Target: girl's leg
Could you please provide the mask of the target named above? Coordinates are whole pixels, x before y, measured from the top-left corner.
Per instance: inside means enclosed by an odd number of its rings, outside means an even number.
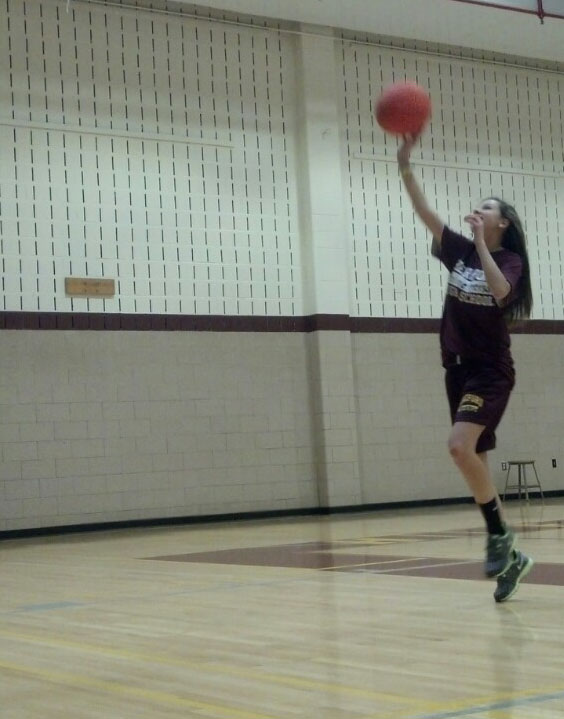
[[[450,453],[455,463],[463,475],[477,503],[484,504],[497,497],[497,490],[493,484],[487,463],[483,458],[486,453],[476,454],[476,448],[477,442],[485,427],[468,422],[455,422],[452,428],[448,443]]]
[[[513,533],[505,527],[500,510],[501,506],[496,488],[492,480],[487,461],[487,456],[485,452],[479,454],[475,451],[477,442],[485,426],[466,422],[455,422],[452,428],[448,443],[450,453],[455,463],[463,475],[476,501],[479,505],[488,527],[488,536],[486,567],[485,571],[488,576],[496,576],[504,572],[510,562],[515,539]]]
[[[491,474],[489,468],[488,461],[487,452],[482,452],[477,454],[484,465],[489,476],[491,485],[495,493],[494,497],[496,502],[497,512],[500,518],[500,521],[505,529],[506,523],[504,517],[503,506],[497,489],[493,483],[491,479]]]

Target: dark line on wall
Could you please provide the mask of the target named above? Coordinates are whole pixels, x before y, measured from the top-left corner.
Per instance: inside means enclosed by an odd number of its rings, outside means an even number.
[[[399,509],[416,509],[428,507],[474,504],[472,496],[447,498],[352,505],[333,507],[316,507],[276,510],[255,511],[238,513],[225,513],[210,515],[157,518],[45,527],[0,531],[0,541],[15,539],[61,535],[90,532],[111,531],[141,528],[219,523],[223,522],[269,520],[278,518],[309,517],[359,513],[360,514]],[[564,490],[544,491],[544,497],[564,498]],[[508,495],[508,500],[519,500],[518,494]],[[540,493],[530,492],[530,498],[540,498]]]
[[[410,333],[437,334],[440,328],[440,320],[429,318],[399,318],[353,317],[348,315],[318,314],[307,316],[250,316],[228,315],[184,315],[92,313],[34,312],[0,311],[0,330],[69,330],[114,331],[249,332],[292,332],[307,333],[319,331],[348,331],[352,333]],[[512,328],[512,334],[535,334],[558,335],[564,334],[564,320],[528,320]]]

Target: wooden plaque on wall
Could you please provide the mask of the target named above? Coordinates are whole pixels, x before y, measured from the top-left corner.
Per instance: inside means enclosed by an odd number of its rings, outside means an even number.
[[[115,296],[115,279],[77,278],[67,277],[65,280],[65,292],[67,296],[92,297],[106,298]]]

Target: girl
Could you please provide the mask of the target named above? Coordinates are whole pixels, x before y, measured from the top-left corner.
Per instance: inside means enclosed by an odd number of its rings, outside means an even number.
[[[492,480],[487,461],[487,452],[495,447],[495,430],[505,410],[515,379],[508,326],[508,321],[529,317],[532,305],[529,265],[522,225],[514,208],[498,198],[491,197],[484,200],[465,219],[472,231],[473,241],[451,230],[428,205],[410,167],[410,153],[418,137],[404,136],[397,155],[401,176],[416,213],[433,235],[431,251],[450,271],[441,325],[440,340],[446,387],[452,422],[448,445],[451,456],[464,477],[484,517],[488,533],[486,551],[485,572],[488,577],[498,577],[495,601],[503,601],[515,592],[519,581],[531,568],[532,560],[514,549],[515,537],[504,521],[500,499]]]

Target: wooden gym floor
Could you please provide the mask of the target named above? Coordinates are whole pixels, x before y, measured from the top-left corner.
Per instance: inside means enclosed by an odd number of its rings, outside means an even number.
[[[564,719],[564,500],[507,503],[508,518],[519,531],[520,547],[536,559],[535,567],[512,600],[497,606],[492,597],[495,581],[482,579],[481,569],[484,541],[481,519],[474,505],[349,515],[93,533],[0,542],[0,714],[3,719],[159,718],[278,719]]]

